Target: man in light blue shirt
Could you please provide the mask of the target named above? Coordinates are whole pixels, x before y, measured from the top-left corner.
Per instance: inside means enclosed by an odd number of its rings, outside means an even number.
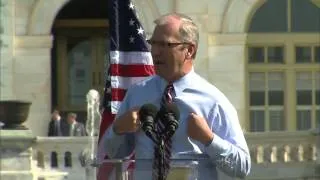
[[[203,180],[217,180],[217,167],[231,177],[238,177],[242,178],[248,175],[251,167],[250,156],[246,142],[241,128],[239,122],[236,110],[222,92],[194,72],[193,68],[193,64],[198,46],[198,28],[190,18],[184,15],[175,13],[162,16],[155,21],[156,26],[152,36],[149,41],[155,69],[157,75],[151,77],[129,88],[123,101],[118,111],[117,117],[111,127],[107,131],[101,141],[106,149],[110,158],[123,158],[127,156],[134,150],[136,160],[137,158],[134,179],[151,179],[152,169],[152,162],[154,150],[154,145],[151,139],[146,136],[144,132],[140,129],[140,121],[138,117],[139,107],[150,102],[160,108],[161,98],[166,87],[169,83],[174,85],[174,94],[173,101],[177,106],[180,112],[179,127],[172,138],[172,148],[171,150],[173,159],[193,158],[197,159],[198,179]]]

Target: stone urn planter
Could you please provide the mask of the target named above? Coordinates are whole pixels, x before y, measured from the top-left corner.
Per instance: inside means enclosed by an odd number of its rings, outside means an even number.
[[[12,100],[7,100],[5,101],[0,101],[0,121],[4,123],[4,127],[3,125],[2,129],[5,129],[24,130],[29,129],[22,125],[27,119],[29,114],[29,113],[31,102],[26,101]]]

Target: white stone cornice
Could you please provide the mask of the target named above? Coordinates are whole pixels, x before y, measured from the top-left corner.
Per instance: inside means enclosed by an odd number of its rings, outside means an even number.
[[[53,37],[50,35],[46,35],[44,36],[16,36],[14,42],[14,47],[18,49],[23,48],[51,48],[52,46],[52,41]]]
[[[32,35],[37,35],[50,34],[51,28],[55,18],[59,11],[64,5],[70,1],[71,0],[39,0],[34,3],[34,6],[30,15],[29,21],[28,24],[27,34]]]
[[[266,0],[233,0],[229,6],[223,20],[223,24],[222,31],[224,33],[243,33],[247,31],[247,28],[252,17],[256,9],[260,7]]]
[[[158,8],[154,1],[155,0],[143,0],[145,1],[138,0],[134,0],[134,1],[138,16],[139,16],[139,20],[142,24],[146,33],[148,34],[152,32],[154,27],[154,25],[153,21],[160,16],[160,13]]]
[[[242,45],[246,43],[247,39],[247,34],[245,33],[236,33],[234,34],[208,34],[208,46],[221,45]]]
[[[38,0],[34,2],[34,6],[30,15],[29,21],[28,23],[27,34],[32,35],[37,35],[50,34],[51,28],[53,23],[56,16],[59,12],[62,7],[71,0]],[[154,25],[152,21],[160,15],[159,10],[154,0],[146,0],[142,1],[138,0],[135,0],[136,7],[138,12],[141,16],[139,18],[143,25],[146,32],[152,32]]]

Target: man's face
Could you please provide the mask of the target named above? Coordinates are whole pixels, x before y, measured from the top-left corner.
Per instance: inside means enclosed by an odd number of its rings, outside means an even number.
[[[67,119],[68,123],[72,124],[75,120],[75,117],[74,117],[70,115],[69,115]]]
[[[60,116],[58,111],[54,111],[52,114],[52,118],[53,120],[57,120],[61,117]]]
[[[178,35],[179,26],[178,24],[174,24],[170,24],[162,25],[157,25],[150,40],[151,44],[151,52],[156,73],[157,74],[165,79],[170,82],[171,82],[179,78],[183,75],[183,68],[184,68],[187,49],[184,44],[177,44],[182,43],[179,39],[179,33]],[[178,43],[176,44],[169,44],[171,43]]]

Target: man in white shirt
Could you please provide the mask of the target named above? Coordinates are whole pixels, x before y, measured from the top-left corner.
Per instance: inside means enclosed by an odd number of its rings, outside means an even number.
[[[101,139],[102,147],[106,148],[107,153],[110,158],[123,158],[127,156],[134,150],[135,153],[136,163],[134,175],[135,179],[151,179],[152,175],[153,165],[151,160],[154,156],[154,144],[150,138],[141,130],[141,124],[138,113],[141,106],[148,103],[156,106],[160,109],[161,103],[166,87],[173,86],[173,91],[172,95],[173,103],[176,104],[180,112],[179,126],[172,138],[171,158],[193,158],[200,157],[198,168],[198,180],[217,180],[218,177],[217,168],[221,170],[230,176],[243,178],[249,174],[251,166],[250,156],[247,144],[240,126],[236,110],[224,94],[211,84],[194,72],[193,63],[194,63],[197,50],[199,37],[198,28],[195,24],[192,19],[184,15],[174,13],[160,17],[155,21],[156,26],[152,36],[148,41],[151,46],[151,51],[153,59],[156,75],[136,84],[129,88],[119,110],[114,122]],[[150,160],[144,161],[140,159],[148,159]]]

